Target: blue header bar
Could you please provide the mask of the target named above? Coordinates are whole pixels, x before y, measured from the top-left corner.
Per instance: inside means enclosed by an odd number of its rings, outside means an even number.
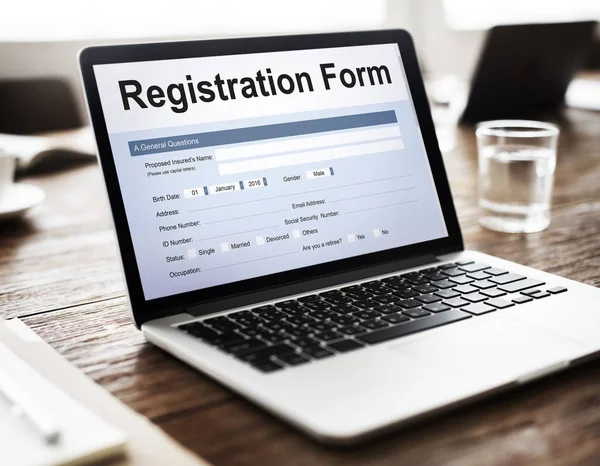
[[[286,137],[373,126],[396,123],[397,119],[394,110],[300,121],[217,131],[132,141],[128,142],[131,156],[140,156],[167,152],[202,148]]]

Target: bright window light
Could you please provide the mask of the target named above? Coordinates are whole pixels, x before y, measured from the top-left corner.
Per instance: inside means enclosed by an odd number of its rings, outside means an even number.
[[[20,0],[3,6],[0,18],[0,41],[28,41],[143,38],[177,36],[206,37],[227,35],[306,32],[324,30],[361,29],[382,27],[386,17],[386,0],[303,0],[299,2],[290,2],[283,0],[168,0],[161,2],[145,0]]]
[[[486,29],[496,25],[579,21],[586,20],[600,20],[600,0],[443,0],[444,11],[447,24],[453,29],[460,30],[475,30]]]

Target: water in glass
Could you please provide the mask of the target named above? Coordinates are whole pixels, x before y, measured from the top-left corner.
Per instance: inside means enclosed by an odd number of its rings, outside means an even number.
[[[491,229],[509,232],[534,232],[544,230],[550,222],[550,204],[555,166],[554,151],[548,148],[523,145],[503,145],[484,146],[479,158],[480,182],[479,204],[481,209],[481,224]]]

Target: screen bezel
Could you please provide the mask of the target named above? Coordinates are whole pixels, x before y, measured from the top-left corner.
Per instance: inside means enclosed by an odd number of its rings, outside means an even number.
[[[186,307],[307,280],[426,254],[441,254],[463,250],[463,242],[421,75],[412,39],[404,29],[356,32],[193,41],[91,47],[84,49],[79,56],[82,78],[97,143],[99,160],[104,175],[118,241],[132,313],[136,325],[177,312]],[[121,192],[93,67],[97,65],[269,52],[384,44],[398,44],[406,77],[448,233],[447,237],[278,273],[150,300],[145,299]]]

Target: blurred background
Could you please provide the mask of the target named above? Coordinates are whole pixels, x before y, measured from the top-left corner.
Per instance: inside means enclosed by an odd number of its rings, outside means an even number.
[[[507,24],[600,20],[600,0],[304,0],[300,2],[285,2],[277,0],[170,0],[166,2],[150,2],[143,0],[66,0],[42,1],[22,0],[17,2],[3,2],[0,15],[0,81],[55,77],[67,85],[62,91],[72,93],[75,114],[82,124],[86,121],[85,108],[80,89],[76,57],[77,51],[88,45],[127,42],[206,38],[386,28],[406,28],[414,36],[422,66],[430,83],[434,82],[438,93],[455,94],[459,83],[467,81],[473,70],[487,30],[494,25]],[[44,128],[43,121],[8,129],[0,120],[0,132],[32,132],[55,128],[50,120]],[[55,121],[54,126],[72,125],[74,116],[62,108],[61,112],[65,122]],[[597,68],[600,55],[597,51],[590,55],[587,66]],[[11,114],[14,121],[14,110],[0,104],[0,114]],[[52,120],[52,111],[45,115]]]

